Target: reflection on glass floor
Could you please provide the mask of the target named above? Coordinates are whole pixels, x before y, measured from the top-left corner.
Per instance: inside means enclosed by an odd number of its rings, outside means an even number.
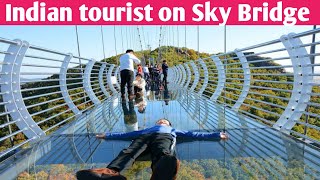
[[[181,90],[172,91],[150,92],[147,96],[132,102],[123,102],[117,97],[111,98],[97,108],[85,114],[72,124],[62,129],[38,143],[24,155],[27,169],[19,177],[33,177],[46,179],[48,176],[58,179],[62,178],[73,179],[76,171],[80,169],[96,167],[105,167],[123,148],[128,146],[131,141],[109,140],[99,140],[94,137],[95,133],[110,131],[115,132],[123,132],[141,129],[152,126],[160,118],[166,118],[170,120],[175,128],[186,130],[203,131],[214,131],[226,129],[231,138],[227,141],[187,141],[178,139],[176,153],[182,163],[178,179],[282,179],[286,178],[303,179],[315,179],[320,176],[320,159],[319,150],[308,145],[297,141],[271,128],[247,118],[227,109],[225,115],[222,107],[202,98],[195,94]],[[150,163],[142,157],[132,168],[126,172],[127,179],[149,179],[151,174]]]

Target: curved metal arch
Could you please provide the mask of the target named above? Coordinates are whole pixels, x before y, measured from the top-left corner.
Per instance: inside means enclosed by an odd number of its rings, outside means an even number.
[[[168,72],[169,74],[168,73],[169,82],[175,83],[175,77],[174,66],[172,67],[170,67]]]
[[[232,109],[236,111],[238,111],[240,107],[244,101],[248,94],[250,89],[250,82],[251,78],[249,65],[247,60],[244,54],[240,51],[236,49],[235,52],[239,59],[241,63],[243,71],[244,71],[244,82],[242,88],[242,90],[238,99],[234,105],[233,105]]]
[[[204,71],[204,80],[203,84],[198,93],[200,95],[202,95],[206,88],[208,84],[209,79],[208,76],[208,70],[206,65],[202,59],[199,59],[199,62],[202,67],[202,68]]]
[[[274,127],[288,133],[287,130],[291,130],[292,128],[300,118],[307,106],[307,103],[310,99],[310,94],[312,91],[312,87],[310,84],[312,81],[312,77],[308,75],[312,74],[312,68],[306,65],[312,64],[310,58],[307,56],[308,54],[307,50],[302,46],[303,44],[299,38],[294,38],[295,33],[291,33],[285,37],[285,35],[280,38],[281,41],[287,50],[291,60],[293,66],[294,74],[294,79],[293,90],[290,99],[286,108],[278,120],[273,127]]]
[[[172,75],[172,67],[168,68],[168,75],[167,79],[169,82],[173,82]],[[149,74],[150,76],[150,71]]]
[[[182,79],[180,84],[183,88],[184,87],[186,79],[186,72],[184,67],[181,63],[179,66],[182,73]]]
[[[120,71],[120,66],[117,66],[116,71],[115,69],[114,75],[116,78],[116,83],[117,81],[116,85],[118,89],[120,89],[120,85],[121,81],[120,73],[119,69]]]
[[[175,78],[176,76],[175,83],[178,84],[179,82],[179,77],[180,79],[179,74],[178,68],[179,67],[175,66]]]
[[[113,85],[113,84],[111,79],[113,70],[115,66],[113,63],[109,68],[107,72],[107,79],[109,87],[113,93],[114,94],[112,95],[117,94],[119,93],[117,91]]]
[[[5,55],[3,63],[1,72],[2,72],[1,78],[3,82],[1,86],[1,92],[4,92],[3,97],[3,102],[7,102],[5,106],[13,119],[17,121],[15,124],[21,129],[28,139],[32,139],[33,140],[43,136],[45,136],[45,132],[37,125],[27,110],[22,96],[20,82],[20,73],[22,62],[26,52],[30,46],[28,42],[19,40],[15,40],[16,44],[11,44],[7,50],[8,54]]]
[[[105,63],[103,63],[100,68],[99,71],[99,85],[102,91],[106,97],[110,97],[110,95],[106,89],[104,84],[103,79],[104,72],[106,68],[107,64]]]
[[[174,66],[172,67],[170,67],[168,72],[169,74],[168,78],[170,78],[170,82],[175,83],[175,79]]]
[[[187,85],[185,85],[187,81],[187,77],[188,78],[185,66],[184,65],[186,64],[181,64],[181,67],[183,71],[183,82],[182,86],[184,87]]]
[[[222,62],[218,56],[211,56],[212,61],[214,62],[217,68],[218,72],[218,81],[217,86],[215,90],[215,91],[210,98],[210,100],[215,101],[215,103],[221,94],[225,86],[226,78],[225,70],[224,66]]]
[[[105,75],[106,82],[105,86],[107,91],[110,95],[111,98],[113,93],[113,92],[108,82],[108,73],[110,68],[112,64],[107,64],[106,68],[104,72],[104,77]]]
[[[183,75],[183,71],[180,63],[178,66],[178,68],[180,77],[179,81],[179,85],[182,86],[184,85],[182,85],[183,83],[183,77],[184,79]]]
[[[59,79],[60,89],[62,93],[62,95],[69,108],[73,111],[72,112],[78,116],[82,114],[82,113],[74,103],[71,98],[68,91],[67,84],[67,72],[69,63],[73,56],[72,54],[67,54],[69,55],[65,57],[60,69]]]
[[[188,88],[191,80],[191,71],[189,67],[188,63],[186,63],[184,64],[186,71],[187,69],[187,81],[184,87],[187,88]]]
[[[173,78],[174,76],[173,81],[176,85],[177,83],[177,72],[176,67],[175,65],[172,69],[173,73]]]
[[[84,89],[88,95],[91,101],[96,105],[100,104],[101,103],[99,99],[96,96],[93,91],[90,80],[91,71],[92,71],[95,61],[95,60],[91,59],[93,60],[88,61],[87,65],[86,65],[83,79]]]
[[[182,82],[183,76],[182,71],[180,65],[181,64],[177,65],[177,68],[179,76],[178,84],[180,87]]]
[[[180,69],[179,65],[176,66],[177,80],[177,84],[180,85],[182,77],[181,69]]]
[[[191,91],[195,91],[194,90],[199,82],[199,77],[200,79],[198,69],[194,62],[192,61],[191,60],[190,64],[193,70],[194,74],[194,81],[191,87],[190,88]]]

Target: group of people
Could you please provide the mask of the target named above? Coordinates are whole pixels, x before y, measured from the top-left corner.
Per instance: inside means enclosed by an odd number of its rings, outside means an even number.
[[[122,99],[125,99],[125,86],[127,86],[129,100],[132,100],[137,94],[138,93],[143,93],[145,90],[146,85],[151,82],[168,84],[167,78],[168,74],[168,66],[166,60],[163,60],[163,63],[161,67],[153,67],[149,65],[147,66],[142,67],[141,62],[134,54],[133,50],[129,49],[120,58],[120,66],[121,88],[121,95]],[[134,63],[137,64],[137,72],[135,80],[134,79]],[[163,74],[163,78],[161,81],[161,74]]]
[[[228,135],[223,132],[198,132],[178,130],[172,127],[172,123],[167,119],[160,119],[156,121],[155,126],[141,130],[138,130],[136,114],[134,110],[134,106],[132,101],[129,101],[129,108],[126,107],[126,102],[122,102],[122,106],[124,113],[125,124],[128,125],[127,132],[108,132],[96,135],[96,138],[101,139],[129,139],[133,141],[128,147],[122,150],[114,160],[112,160],[106,168],[101,168],[81,170],[76,173],[77,180],[126,179],[122,174],[123,170],[130,168],[139,156],[143,154],[149,154],[151,157],[151,169],[152,171],[151,180],[172,180],[176,179],[180,164],[180,161],[177,159],[175,151],[176,139],[178,137],[185,137],[203,140],[224,140],[228,139]],[[120,57],[121,91],[122,98],[125,98],[125,85],[127,85],[129,98],[130,99],[134,98],[134,96],[142,97],[142,93],[144,90],[145,82],[142,77],[142,74],[138,73],[134,81],[134,68],[133,63],[140,64],[140,60],[134,55],[132,50],[127,50],[126,54],[125,54]],[[167,79],[168,66],[165,61],[162,65],[162,72],[164,76],[163,82],[165,82],[164,86],[166,87]]]
[[[162,83],[167,83],[168,67],[167,61],[165,60],[164,59],[162,64],[160,64],[152,66],[150,64],[146,66],[142,67],[141,64],[138,64],[137,69],[137,73],[143,75],[144,79],[147,81],[153,81],[157,80],[164,82]],[[163,75],[163,79],[161,80],[160,77],[162,73]]]

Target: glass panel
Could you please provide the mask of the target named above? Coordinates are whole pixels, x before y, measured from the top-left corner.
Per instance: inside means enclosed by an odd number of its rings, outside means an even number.
[[[121,150],[130,144],[130,140],[99,140],[94,137],[95,133],[110,132],[125,132],[153,126],[156,120],[160,118],[166,118],[170,120],[175,128],[184,130],[203,131],[219,131],[225,129],[230,136],[228,141],[196,141],[177,139],[176,155],[181,162],[178,179],[268,179],[301,178],[314,179],[319,176],[320,170],[319,150],[295,140],[269,127],[245,117],[233,111],[227,109],[224,117],[222,107],[206,99],[201,98],[197,95],[183,90],[167,91],[148,92],[142,100],[137,99],[132,102],[123,102],[116,97],[108,100],[95,109],[86,113],[69,126],[33,145],[33,148],[19,153],[22,157],[15,160],[12,166],[24,167],[25,171],[18,177],[51,178],[66,178],[71,179],[75,178],[75,172],[81,169],[101,167],[106,167],[109,162],[118,155]],[[128,179],[149,179],[152,173],[148,156],[140,157],[133,167],[124,173]]]

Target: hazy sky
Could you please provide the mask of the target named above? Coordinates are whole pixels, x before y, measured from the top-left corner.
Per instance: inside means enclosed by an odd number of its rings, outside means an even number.
[[[225,46],[227,52],[243,48],[277,39],[284,35],[292,32],[299,33],[305,31],[311,30],[313,26],[226,26],[226,41],[224,35],[225,27],[221,26],[162,26],[162,31],[160,45],[171,45],[179,47],[186,47],[212,54],[224,51]],[[104,54],[107,57],[122,53],[127,49],[133,49],[136,51],[143,49],[147,49],[149,44],[153,50],[159,46],[160,32],[160,26],[103,26],[101,34],[101,26],[78,26],[80,53],[81,57],[98,60],[104,59]],[[28,41],[30,44],[65,53],[71,53],[78,56],[76,26],[0,26],[0,37],[11,40],[18,39]],[[60,68],[38,68],[27,66],[23,66],[21,72],[27,72],[42,71],[55,73],[59,73]],[[247,50],[247,51],[262,52],[283,48],[282,43],[277,43],[260,48]],[[47,61],[25,58],[24,62],[34,64],[39,64],[57,66],[61,65],[53,61]],[[261,55],[267,57],[288,57],[286,50],[281,52]],[[283,60],[275,62],[285,65],[291,65],[291,60]],[[311,43],[311,35],[300,39],[305,43]],[[6,51],[7,47],[0,43],[0,51]],[[105,48],[103,50],[102,33],[104,37],[104,44]],[[315,71],[319,72],[320,68],[316,66]],[[320,60],[317,56],[316,63],[320,63]],[[287,71],[292,71],[292,68],[286,68]],[[307,51],[310,52],[310,47],[306,47]],[[320,37],[317,35],[317,41],[320,41]],[[38,50],[35,55],[41,55]],[[32,53],[30,49],[26,54]],[[0,53],[0,58],[4,57]],[[51,54],[49,58],[54,58]],[[319,52],[319,47],[316,51]]]
[[[80,55],[87,58],[92,58],[99,60],[103,58],[103,52],[105,52],[106,57],[121,53],[128,48],[136,50],[141,50],[140,40],[141,38],[142,48],[145,49],[150,45],[152,49],[159,47],[160,26],[139,26],[140,39],[139,39],[137,26],[102,26],[105,47],[103,51],[101,26],[78,26],[79,39],[80,43]],[[8,39],[20,39],[28,41],[31,44],[59,51],[78,55],[77,46],[75,26],[0,26],[0,37]],[[197,50],[199,45],[199,51],[211,53],[224,52],[224,27],[220,26],[199,26],[199,39],[198,36],[198,26],[163,26],[162,33],[161,45],[172,45],[181,47],[186,45],[188,47]],[[312,26],[294,26],[290,27],[286,26],[226,26],[226,45],[227,51],[231,51],[237,48],[242,48],[279,38],[282,35],[292,32],[300,32],[312,29]]]

